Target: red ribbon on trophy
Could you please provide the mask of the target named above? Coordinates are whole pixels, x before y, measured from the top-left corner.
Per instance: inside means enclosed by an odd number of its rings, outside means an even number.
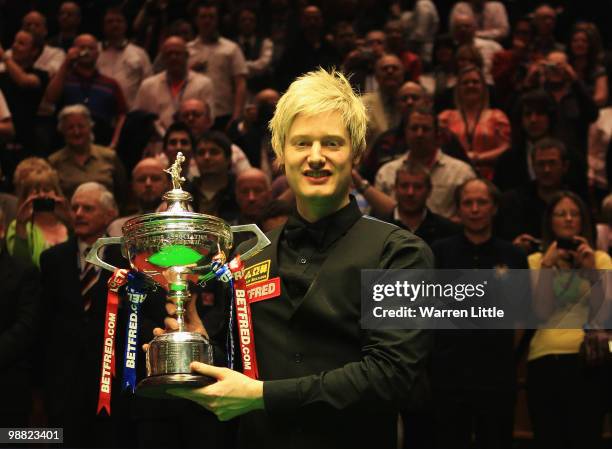
[[[119,300],[119,288],[126,284],[128,270],[124,269],[117,269],[108,281],[108,289],[105,321],[104,342],[103,340],[101,371],[97,414],[100,414],[101,410],[105,409],[109,417],[111,413],[111,400],[112,378],[115,377],[115,335],[117,331],[117,312]]]
[[[258,372],[254,340],[251,309],[246,296],[246,280],[244,276],[244,264],[238,255],[228,264],[234,278],[234,295],[236,318],[240,348],[240,355],[242,360],[243,374],[254,379],[258,379]]]

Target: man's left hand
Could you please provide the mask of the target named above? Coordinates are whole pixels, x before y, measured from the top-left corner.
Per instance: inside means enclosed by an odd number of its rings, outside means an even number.
[[[193,372],[215,378],[217,382],[202,388],[195,389],[179,388],[169,390],[169,393],[182,398],[192,400],[215,414],[220,421],[226,421],[251,411],[264,408],[263,395],[263,382],[251,378],[231,369],[218,367],[197,362],[192,362],[190,366]]]

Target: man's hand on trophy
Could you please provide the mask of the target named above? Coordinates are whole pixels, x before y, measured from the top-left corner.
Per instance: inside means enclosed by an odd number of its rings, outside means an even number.
[[[193,300],[187,302],[184,316],[185,326],[185,331],[199,333],[208,339],[209,337],[204,325],[197,312],[196,301],[192,299]],[[159,336],[168,333],[177,331],[179,327],[176,317],[176,306],[174,303],[167,301],[165,307],[168,315],[164,320],[164,329],[160,328],[155,328],[153,331],[154,336]],[[148,348],[148,344],[144,344],[142,349],[146,352]]]
[[[263,382],[249,377],[239,372],[227,368],[223,368],[193,361],[190,366],[193,372],[214,378],[218,381],[205,387],[195,389],[183,388],[170,389],[167,393],[186,399],[192,400],[215,414],[220,421],[226,421],[254,410],[264,409],[263,392]]]

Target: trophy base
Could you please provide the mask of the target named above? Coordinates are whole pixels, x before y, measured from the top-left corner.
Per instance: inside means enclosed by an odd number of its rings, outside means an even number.
[[[166,374],[148,377],[139,382],[136,392],[139,396],[156,399],[181,399],[178,397],[167,392],[171,389],[180,388],[199,388],[215,383],[215,379],[207,376],[188,374]]]

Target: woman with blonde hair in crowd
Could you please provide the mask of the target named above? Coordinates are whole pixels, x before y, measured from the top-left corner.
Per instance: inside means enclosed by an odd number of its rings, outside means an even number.
[[[10,223],[6,236],[8,253],[25,262],[31,263],[38,267],[40,255],[45,249],[67,240],[70,227],[70,216],[69,203],[62,193],[59,184],[59,179],[55,170],[51,169],[38,168],[26,174],[19,180],[17,193],[18,197],[18,206],[16,218]]]
[[[471,65],[465,67],[459,71],[454,94],[455,109],[446,110],[440,113],[439,118],[440,127],[447,130],[456,136],[474,167],[485,178],[492,180],[494,173],[494,166],[497,159],[510,147],[510,123],[505,113],[498,109],[492,109],[489,105],[489,94],[483,73],[478,67]]]

